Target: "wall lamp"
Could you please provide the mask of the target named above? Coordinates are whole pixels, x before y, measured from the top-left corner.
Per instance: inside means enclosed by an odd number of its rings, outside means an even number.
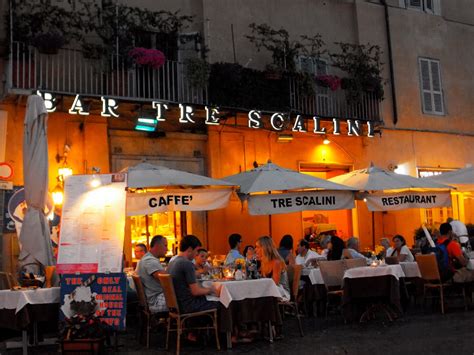
[[[292,134],[287,134],[279,133],[277,137],[277,142],[284,143],[288,143],[292,141],[294,137],[293,136]]]

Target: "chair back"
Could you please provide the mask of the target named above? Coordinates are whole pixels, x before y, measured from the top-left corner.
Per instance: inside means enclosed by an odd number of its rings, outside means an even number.
[[[331,287],[341,287],[343,283],[343,279],[345,270],[345,265],[343,260],[336,260],[332,261],[319,261],[319,265],[322,277],[324,281],[326,288],[327,289]]]
[[[417,255],[416,260],[422,279],[429,281],[441,281],[441,278],[439,272],[436,256],[435,254],[428,254],[424,255]]]
[[[399,264],[399,260],[398,257],[394,256],[388,256],[386,257],[385,258],[385,263],[389,265],[392,265]]]
[[[10,279],[9,274],[6,272],[0,272],[0,290],[7,290],[12,288],[13,286]]]
[[[291,293],[292,299],[296,301],[298,296],[300,282],[302,269],[304,267],[301,265],[288,265],[287,268],[288,279],[289,285],[291,289]]]
[[[347,249],[343,249],[342,255],[343,259],[352,259],[352,255],[348,249],[346,248]]]
[[[137,293],[139,303],[140,307],[147,312],[149,312],[149,309],[147,300],[143,284],[139,276],[135,275],[132,276],[134,282]]]
[[[365,258],[357,258],[355,259],[345,259],[344,261],[346,269],[349,269],[354,268],[367,266],[367,262]]]
[[[161,274],[161,273],[158,275],[160,283],[163,289],[167,306],[170,312],[176,313],[179,314],[180,312],[178,303],[177,298],[175,292],[172,276],[169,274]]]

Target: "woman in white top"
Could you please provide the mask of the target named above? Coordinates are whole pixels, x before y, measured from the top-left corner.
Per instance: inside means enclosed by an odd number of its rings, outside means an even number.
[[[394,247],[390,247],[387,251],[385,256],[390,257],[394,256],[397,257],[400,262],[413,262],[414,258],[411,252],[407,246],[406,247],[406,242],[404,237],[400,235],[396,235],[392,238],[393,244],[394,242]]]

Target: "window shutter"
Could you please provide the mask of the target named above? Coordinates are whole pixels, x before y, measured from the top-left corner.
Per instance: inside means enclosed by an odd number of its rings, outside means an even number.
[[[433,13],[434,15],[434,0],[424,0],[424,10],[429,13]]]
[[[441,5],[440,1],[442,0],[432,0],[433,4],[433,11],[435,15],[441,15]]]
[[[439,61],[421,58],[419,61],[420,66],[421,86],[423,108],[423,112],[425,113],[444,114],[443,99]]]
[[[434,106],[434,112],[439,113],[444,113],[443,104],[442,90],[441,83],[440,70],[439,63],[435,61],[431,61],[431,72],[432,86]]]
[[[299,59],[299,69],[301,72],[305,72],[310,74],[314,74],[314,68],[312,58],[308,57],[300,56]]]

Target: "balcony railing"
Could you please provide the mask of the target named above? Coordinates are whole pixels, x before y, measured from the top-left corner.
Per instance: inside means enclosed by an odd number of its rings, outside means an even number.
[[[173,61],[166,61],[164,65],[158,69],[133,65],[123,58],[115,55],[94,59],[86,58],[81,50],[62,48],[58,53],[53,55],[40,53],[36,48],[15,41],[12,45],[12,52],[10,56],[9,77],[8,89],[18,89],[29,90],[38,89],[65,94],[102,95],[135,99],[154,99],[172,102],[182,102],[200,104],[207,104],[207,89],[197,89],[191,86],[186,77],[185,64]]]
[[[375,93],[368,92],[361,94],[360,99],[355,102],[351,102],[347,99],[345,90],[340,90],[332,91],[328,88],[323,88],[315,85],[314,89],[314,93],[309,94],[303,91],[298,84],[297,79],[290,79],[290,106],[292,110],[302,114],[333,118],[339,118],[356,119],[372,121],[382,121],[380,109],[380,102]]]

